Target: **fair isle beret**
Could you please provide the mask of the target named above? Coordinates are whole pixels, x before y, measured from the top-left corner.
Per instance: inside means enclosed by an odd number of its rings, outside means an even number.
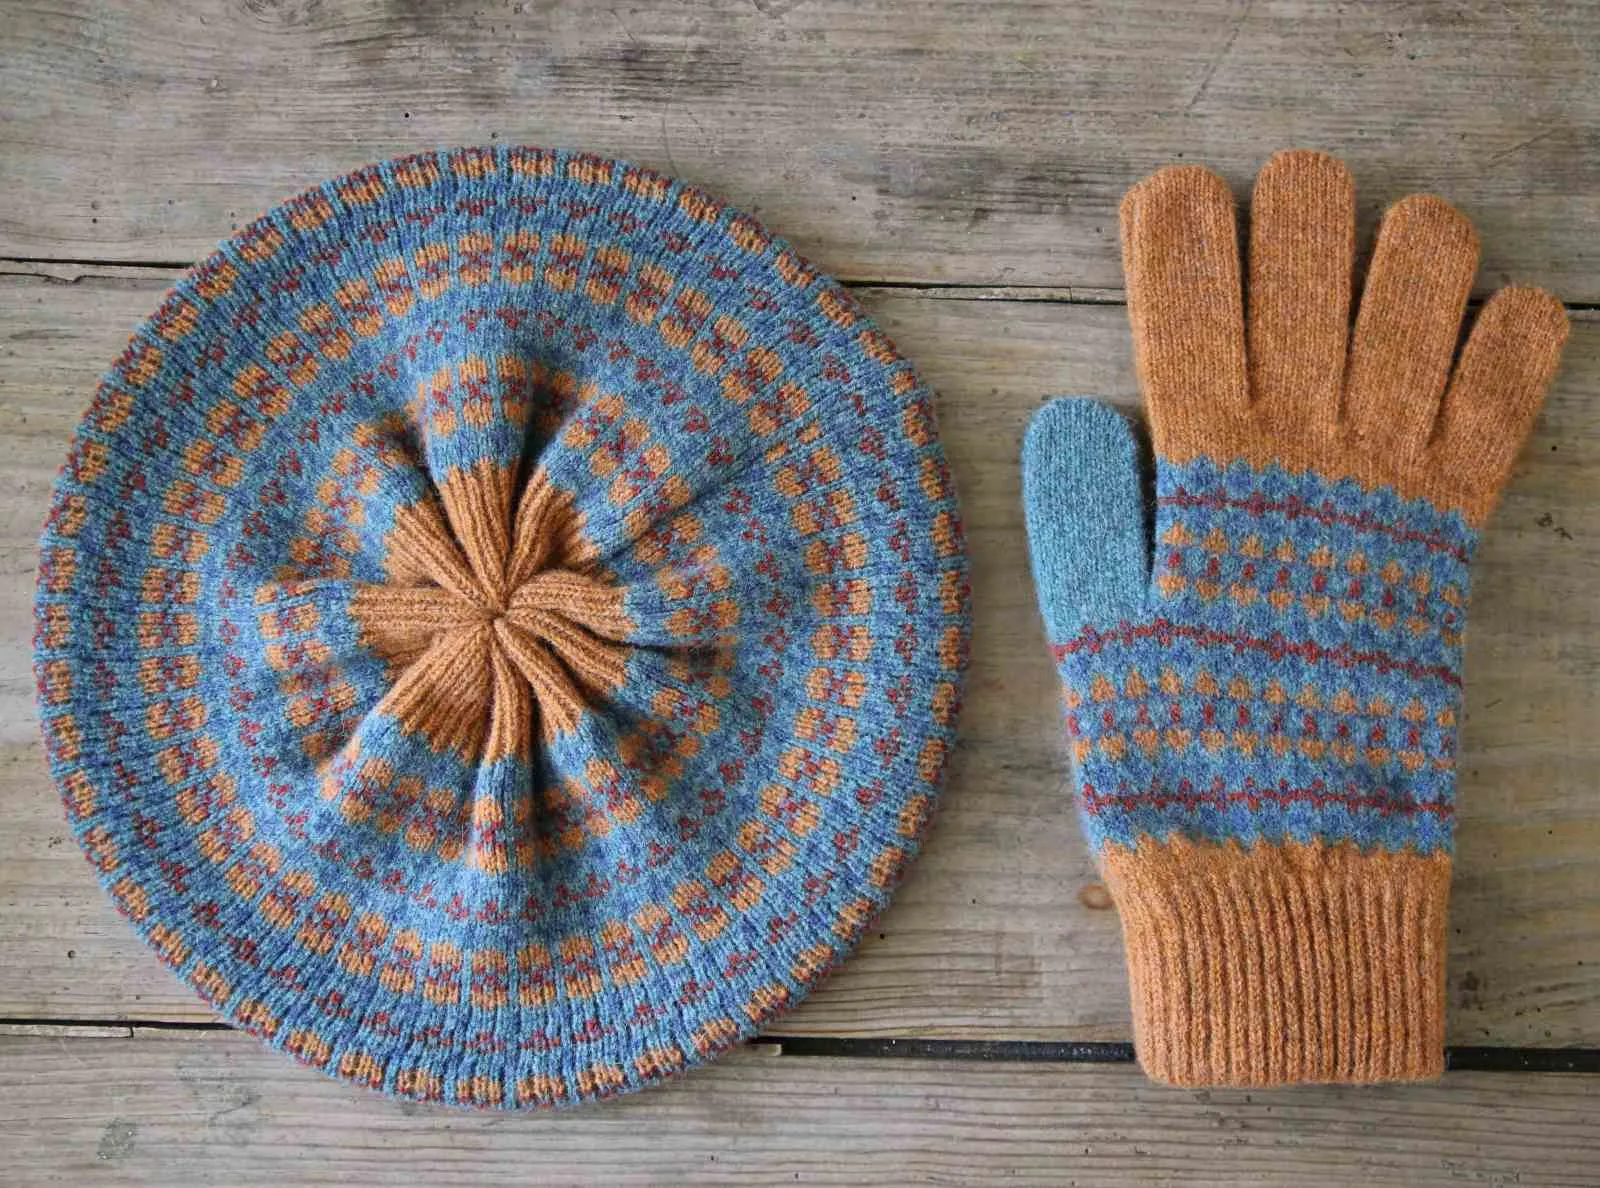
[[[35,640],[40,712],[53,772],[77,837],[114,901],[161,957],[226,1019],[326,1073],[409,1098],[506,1109],[569,1103],[635,1089],[713,1056],[797,1003],[881,910],[923,835],[951,754],[970,628],[964,539],[927,388],[848,294],[757,223],[695,188],[620,162],[564,151],[498,146],[400,158],[324,183],[262,216],[181,279],[98,387],[58,481],[41,547]]]

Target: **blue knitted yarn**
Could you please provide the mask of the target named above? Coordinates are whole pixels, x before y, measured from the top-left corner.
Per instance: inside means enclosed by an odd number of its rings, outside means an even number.
[[[1180,836],[1208,841],[1338,843],[1428,854],[1451,846],[1455,753],[1469,561],[1477,536],[1460,515],[1355,483],[1205,459],[1157,464],[1153,578],[1146,578],[1141,507],[1130,435],[1114,412],[1074,400],[1045,410],[1025,449],[1030,530],[1036,578],[1053,648],[1067,691],[1067,730],[1077,763],[1085,827],[1094,850]],[[1101,521],[1119,547],[1083,535]]]
[[[799,1000],[884,906],[927,823],[950,753],[967,650],[968,591],[962,531],[925,386],[847,294],[760,226],[698,190],[626,164],[574,153],[499,147],[410,156],[333,180],[267,213],[182,279],[100,385],[59,480],[41,548],[35,664],[44,734],[73,827],[105,886],[160,956],[230,1020],[328,1073],[411,1098],[507,1108],[566,1103],[636,1088],[717,1053]],[[397,543],[422,520],[465,541],[507,512],[542,525],[525,592],[558,575],[528,607],[479,572],[473,548],[414,567]],[[457,630],[390,612],[397,591],[472,620]],[[496,634],[519,613],[550,632],[510,661]],[[575,717],[539,688],[578,691]],[[464,573],[460,599],[427,575]]]

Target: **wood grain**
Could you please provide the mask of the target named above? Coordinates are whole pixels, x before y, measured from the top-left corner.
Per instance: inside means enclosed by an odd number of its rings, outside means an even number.
[[[1552,287],[1572,302],[1600,299],[1600,88],[1595,87],[1594,5],[1586,0],[1254,4],[1249,0],[937,0],[912,6],[839,0],[721,0],[685,5],[642,0],[496,0],[446,5],[378,0],[198,0],[176,8],[160,0],[9,0],[0,46],[0,255],[103,261],[194,261],[230,227],[301,188],[374,159],[442,144],[512,141],[577,145],[684,175],[763,216],[836,275],[863,280],[1117,287],[1116,206],[1124,189],[1149,170],[1174,160],[1210,162],[1242,188],[1275,149],[1314,146],[1345,156],[1357,175],[1365,227],[1381,207],[1415,189],[1433,189],[1459,202],[1484,233],[1487,285],[1512,276]]]
[[[781,1028],[786,1033],[1032,1039],[1126,1039],[1130,1026],[1115,913],[1104,910],[1068,799],[1055,678],[1044,650],[1025,559],[1016,458],[1024,421],[1045,393],[1101,393],[1129,407],[1135,400],[1124,311],[1117,306],[988,299],[980,292],[864,290],[860,296],[940,392],[940,416],[972,539],[976,627],[968,703],[953,776],[928,851],[861,952]],[[1592,1044],[1600,1041],[1600,823],[1593,806],[1593,772],[1600,759],[1600,531],[1600,402],[1600,319],[1581,314],[1562,375],[1509,498],[1488,532],[1476,573],[1454,922],[1450,1033],[1453,1043]],[[36,739],[28,664],[34,543],[55,469],[101,365],[115,356],[132,326],[156,304],[169,273],[14,265],[0,280],[0,767],[0,1019],[202,1019],[208,1014],[116,917],[69,836]]]
[[[1454,1074],[1432,1087],[1188,1092],[1151,1087],[1133,1069],[1061,1065],[976,1065],[917,1060],[849,1060],[742,1052],[652,1091],[553,1115],[509,1117],[462,1113],[385,1099],[329,1080],[263,1049],[238,1032],[138,1034],[132,1039],[0,1037],[0,1128],[8,1184],[87,1183],[125,1185],[336,1185],[398,1183],[450,1185],[687,1183],[1229,1185],[1513,1184],[1592,1185],[1600,1175],[1600,1078],[1572,1075]]]

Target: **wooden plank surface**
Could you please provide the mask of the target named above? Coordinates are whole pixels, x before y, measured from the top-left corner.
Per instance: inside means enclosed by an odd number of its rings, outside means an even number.
[[[1600,88],[1594,86],[1596,12],[1592,0],[1321,3],[1310,0],[934,0],[913,5],[810,0],[398,3],[393,0],[118,0],[8,0],[0,47],[0,256],[85,260],[192,262],[232,226],[300,188],[373,159],[432,145],[489,141],[559,142],[632,158],[691,179],[764,216],[832,272],[853,279],[1027,285],[1118,285],[1115,207],[1125,187],[1155,166],[1177,159],[1214,163],[1242,186],[1275,149],[1310,145],[1345,155],[1361,183],[1363,219],[1414,188],[1434,188],[1461,203],[1484,232],[1487,284],[1512,275],[1551,286],[1574,302],[1600,299]]]
[[[319,1077],[231,1032],[149,1028],[209,1016],[117,919],[68,834],[37,743],[28,660],[37,534],[53,474],[97,375],[174,274],[267,205],[339,171],[419,147],[498,140],[575,145],[688,177],[760,215],[831,272],[866,286],[860,296],[932,382],[972,538],[976,627],[967,714],[940,818],[926,854],[859,955],[779,1027],[789,1035],[1034,1040],[1129,1038],[1120,942],[1071,812],[1053,674],[1043,649],[1026,565],[1016,465],[1022,425],[1044,394],[1088,391],[1135,403],[1116,246],[1116,203],[1130,182],[1169,160],[1212,163],[1243,192],[1273,150],[1306,145],[1339,152],[1357,173],[1364,236],[1388,201],[1429,188],[1462,205],[1484,236],[1480,291],[1514,278],[1548,285],[1579,307],[1600,303],[1600,107],[1595,0],[1383,0],[931,0],[913,5],[834,0],[467,0],[449,5],[400,0],[7,0],[0,24],[0,1020],[0,1183],[143,1184],[555,1183],[1544,1184],[1600,1184],[1600,1077],[1453,1073],[1436,1087],[1192,1093],[1155,1089],[1130,1068],[804,1057],[757,1047],[648,1093],[552,1117],[473,1116],[379,1099]],[[1456,1044],[1600,1045],[1600,836],[1593,780],[1600,755],[1600,311],[1582,309],[1558,388],[1476,564],[1450,986],[1450,1039]]]
[[[1025,559],[1016,458],[1023,424],[1044,393],[1102,393],[1128,406],[1135,401],[1123,308],[1112,305],[985,299],[980,292],[878,290],[860,295],[939,392],[939,413],[971,533],[976,624],[967,713],[952,779],[928,850],[864,950],[780,1028],[786,1033],[1028,1039],[1127,1039],[1129,1023],[1115,913],[1103,909],[1068,799],[1055,679],[1044,650]],[[1600,1044],[1600,822],[1594,809],[1593,772],[1600,759],[1600,536],[1594,515],[1600,488],[1600,316],[1581,313],[1562,374],[1511,494],[1488,533],[1476,571],[1453,940],[1450,1034],[1454,1043]],[[39,1019],[204,1019],[206,1010],[154,960],[110,908],[68,835],[35,735],[27,662],[34,542],[55,468],[98,371],[157,300],[170,272],[15,266],[0,282],[0,795],[0,1017]]]
[[[384,1101],[270,1054],[237,1032],[140,1034],[131,1039],[0,1036],[0,1139],[8,1185],[329,1185],[398,1183],[448,1185],[695,1183],[788,1184],[930,1183],[1104,1185],[1592,1185],[1600,1179],[1600,1078],[1560,1074],[1515,1077],[1492,1074],[1453,1074],[1427,1087],[1189,1092],[1154,1088],[1130,1068],[814,1058],[742,1052],[655,1090],[554,1115],[504,1117]]]

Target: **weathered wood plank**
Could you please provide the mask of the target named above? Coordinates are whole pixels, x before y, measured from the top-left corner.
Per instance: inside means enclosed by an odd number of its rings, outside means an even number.
[[[1092,874],[1067,797],[1054,675],[1043,648],[1025,558],[1016,458],[1023,424],[1043,392],[1100,392],[1130,405],[1134,392],[1123,309],[866,289],[861,296],[939,391],[941,420],[971,531],[977,619],[967,712],[956,767],[929,849],[865,949],[781,1027],[789,1033],[1040,1039],[1127,1038],[1128,1017],[1115,913],[1093,909]],[[1592,772],[1600,758],[1600,535],[1594,528],[1600,473],[1600,321],[1581,314],[1565,368],[1512,493],[1484,542],[1472,633],[1453,958],[1451,1039],[1458,1043],[1547,1044],[1600,1042],[1600,883]],[[65,439],[103,362],[114,357],[130,327],[156,303],[165,274],[125,273],[76,280],[0,276],[0,725],[0,1017],[90,1019],[206,1018],[203,1008],[148,955],[104,900],[68,835],[36,741],[27,664],[34,539]]]
[[[1130,1068],[794,1057],[746,1051],[652,1091],[555,1115],[508,1118],[399,1103],[325,1079],[233,1032],[139,1035],[127,1040],[0,1038],[0,1133],[9,1184],[93,1183],[145,1185],[416,1183],[434,1185],[697,1183],[793,1184],[931,1183],[1365,1185],[1377,1183],[1592,1185],[1600,1175],[1600,1077],[1457,1074],[1426,1087],[1198,1093],[1154,1088]]]
[[[862,5],[853,0],[728,0],[677,6],[644,0],[433,5],[369,0],[205,0],[176,9],[160,0],[12,0],[0,37],[0,255],[98,260],[193,261],[229,228],[302,187],[370,160],[431,145],[498,140],[579,145],[687,176],[760,213],[830,270],[847,278],[1029,285],[1118,285],[1115,207],[1125,187],[1152,168],[1175,159],[1211,162],[1242,186],[1273,150],[1309,144],[1345,155],[1361,181],[1364,218],[1412,189],[1436,189],[1460,202],[1484,231],[1487,283],[1511,275],[1552,286],[1572,301],[1600,299],[1600,107],[1593,5],[1585,0],[1355,4],[1229,0],[941,0],[913,5]]]

